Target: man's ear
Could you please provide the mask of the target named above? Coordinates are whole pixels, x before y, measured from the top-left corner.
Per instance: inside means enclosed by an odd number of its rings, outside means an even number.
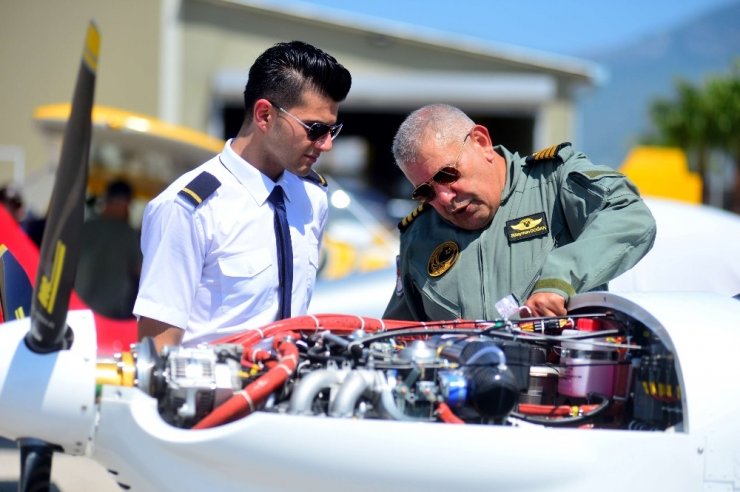
[[[485,126],[477,124],[470,130],[470,138],[481,150],[487,157],[490,152],[491,156],[494,154],[493,148],[493,143],[488,130]]]
[[[482,125],[476,124],[470,131],[470,138],[479,145],[488,147],[492,146],[492,140],[489,133],[488,129]]]
[[[272,104],[266,99],[259,99],[254,103],[253,110],[253,117],[252,119],[255,125],[264,131],[267,127],[273,116],[272,108],[273,108]]]

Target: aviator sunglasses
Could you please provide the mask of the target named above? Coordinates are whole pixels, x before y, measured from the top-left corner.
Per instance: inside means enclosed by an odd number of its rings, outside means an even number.
[[[443,185],[449,185],[456,182],[461,177],[461,173],[457,168],[463,150],[470,134],[468,133],[464,139],[461,147],[453,164],[449,166],[445,166],[440,169],[433,175],[431,179],[415,187],[411,194],[411,199],[423,202],[430,202],[436,197],[436,193],[432,184],[432,182]]]
[[[329,133],[331,139],[334,140],[341,130],[343,126],[343,124],[328,125],[320,122],[314,122],[309,125],[304,122],[299,118],[273,102],[268,100],[269,103],[280,111],[290,117],[303,126],[307,133],[307,138],[311,141],[317,141]]]

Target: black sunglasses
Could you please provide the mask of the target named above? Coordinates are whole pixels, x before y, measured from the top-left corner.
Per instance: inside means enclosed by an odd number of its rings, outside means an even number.
[[[465,137],[462,145],[453,165],[449,166],[444,166],[435,173],[430,180],[420,184],[414,188],[411,194],[411,198],[418,201],[425,202],[431,201],[436,197],[436,193],[432,184],[432,182],[443,185],[450,185],[460,179],[461,174],[457,167],[465,145],[469,136],[469,132]]]
[[[419,185],[413,190],[411,195],[412,199],[423,202],[427,202],[431,201],[436,197],[436,193],[431,183],[434,182],[444,185],[448,185],[457,181],[461,176],[460,172],[457,168],[449,166],[445,166],[435,173],[432,178],[428,181]]]
[[[334,140],[341,130],[344,124],[329,125],[319,122],[313,122],[310,126],[297,117],[273,102],[268,100],[273,106],[293,119],[303,126],[307,133],[307,138],[311,141],[317,141],[329,133],[331,139]]]

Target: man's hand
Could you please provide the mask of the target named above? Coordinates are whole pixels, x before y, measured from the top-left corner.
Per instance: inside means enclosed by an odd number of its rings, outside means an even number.
[[[527,300],[525,304],[531,311],[531,316],[535,317],[552,316],[563,316],[567,314],[567,311],[565,305],[565,298],[555,293],[543,292],[538,292],[531,295]]]

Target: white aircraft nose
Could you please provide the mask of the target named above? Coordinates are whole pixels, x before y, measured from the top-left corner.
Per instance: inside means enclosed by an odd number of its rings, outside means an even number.
[[[96,336],[92,311],[71,311],[66,321],[74,330],[74,341],[70,349],[44,354],[37,354],[27,348],[24,338],[30,329],[30,317],[0,325],[0,435],[9,439],[34,438],[61,446],[66,453],[76,455],[85,454],[94,429],[95,415]]]

